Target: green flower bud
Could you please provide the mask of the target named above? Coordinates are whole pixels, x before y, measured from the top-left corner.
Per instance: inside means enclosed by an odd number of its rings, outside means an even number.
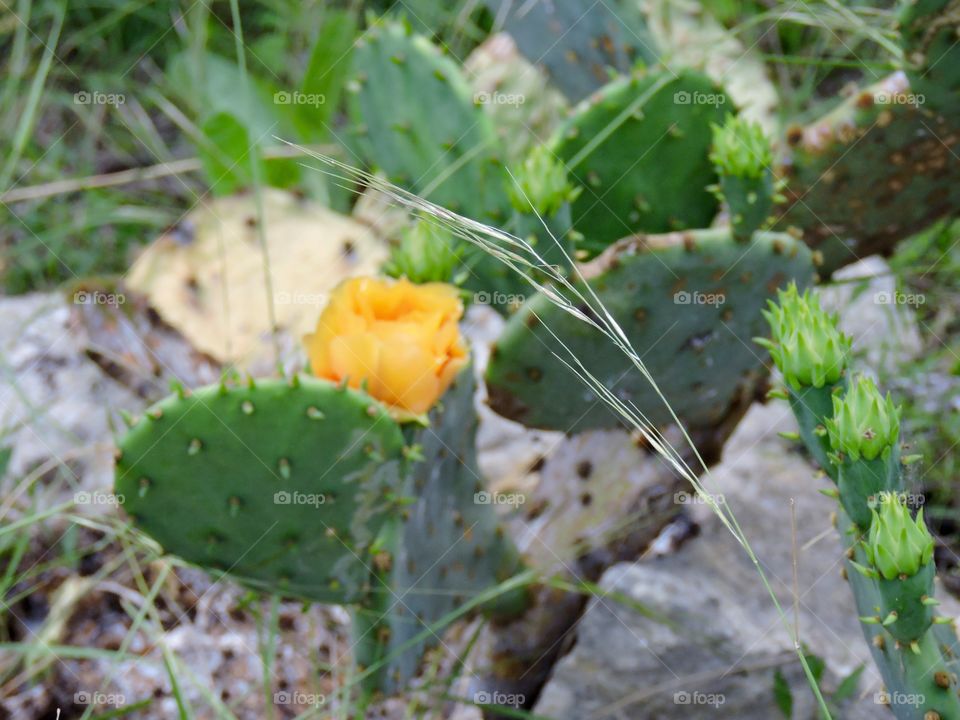
[[[710,159],[716,167],[718,174],[747,178],[760,178],[770,171],[773,161],[771,146],[760,125],[729,114],[721,126],[712,124],[713,142]]]
[[[460,240],[432,222],[419,221],[403,232],[399,241],[392,247],[390,255],[383,267],[383,272],[389,276],[397,278],[406,278],[416,284],[431,282],[452,282],[461,257],[463,247]]]
[[[833,396],[834,415],[826,424],[832,449],[845,455],[856,461],[862,458],[868,461],[875,459],[897,443],[899,436],[899,408],[895,406],[889,394],[884,398],[869,377],[861,376],[851,383],[843,397]]]
[[[805,386],[818,388],[837,382],[843,374],[851,346],[851,339],[839,331],[835,315],[829,315],[822,309],[816,296],[808,290],[800,296],[795,283],[791,283],[787,288],[778,293],[779,304],[769,301],[769,310],[763,311],[771,330],[771,340],[757,339],[758,343],[769,349],[771,356],[788,384],[798,390]]]
[[[511,204],[518,212],[527,213],[532,209],[542,216],[551,216],[557,212],[564,203],[572,201],[579,193],[580,188],[575,188],[569,183],[565,165],[544,146],[535,146],[518,169],[513,170],[514,177],[508,181],[508,193]]]
[[[911,516],[910,511],[899,495],[894,493],[881,493],[878,511],[874,510],[868,539],[865,547],[868,560],[884,579],[891,580],[904,576],[912,577],[933,560],[934,541],[924,522],[922,508],[914,520]]]

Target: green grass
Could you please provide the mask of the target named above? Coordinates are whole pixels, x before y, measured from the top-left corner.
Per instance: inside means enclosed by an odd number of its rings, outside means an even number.
[[[295,119],[263,104],[237,87],[298,88],[309,72],[316,41],[336,9],[349,11],[361,26],[363,10],[383,11],[392,4],[283,0],[154,3],[146,0],[6,0],[9,12],[0,15],[0,45],[8,49],[0,61],[0,269],[7,295],[49,289],[89,275],[124,274],[136,250],[178,221],[205,196],[270,183],[292,188],[343,209],[350,199],[288,159],[235,166],[240,155],[227,130],[256,134],[258,112],[282,129],[277,134],[305,144],[331,140],[326,132],[305,130]],[[41,598],[54,578],[88,576],[93,584],[120,582],[138,599],[117,602],[129,628],[119,647],[113,650],[68,646],[43,638],[44,625],[12,635],[9,613],[0,624],[0,694],[16,681],[55,684],[54,657],[98,659],[118,663],[128,657],[137,632],[162,637],[165,583],[183,568],[175,561],[165,565],[155,547],[118,517],[90,518],[67,503],[43,507],[40,499],[73,488],[70,470],[66,465],[0,486],[0,503],[21,488],[15,512],[0,516],[0,596],[18,613]],[[847,81],[876,76],[891,67],[890,12],[863,7],[848,10],[836,2],[750,6],[713,2],[718,14],[748,45],[758,42],[783,93],[783,116],[815,112]],[[940,349],[915,371],[960,374],[960,347],[956,342],[960,270],[959,229],[945,225],[905,243],[893,264],[905,283],[937,298],[922,309],[925,332]],[[934,512],[960,523],[952,481],[958,469],[950,451],[960,439],[960,420],[908,405],[904,419],[916,440],[915,451],[939,459],[921,480],[935,489]],[[412,26],[429,32],[460,58],[482,39],[491,19],[481,12],[463,13],[465,1],[450,9],[428,0],[407,3]],[[237,718],[237,708],[201,683],[173,650],[163,647],[163,664],[180,718],[211,712],[217,717]],[[277,600],[253,595],[246,604],[258,623],[258,651],[263,668],[254,692],[269,696],[280,633]],[[100,178],[139,168],[159,168],[195,158],[192,170],[106,188],[47,191],[47,184],[81,178]],[[341,694],[335,706],[336,717],[352,717],[347,695],[360,679],[342,666],[314,658],[313,676],[331,678]],[[429,673],[424,692],[434,700],[451,696],[453,679]],[[124,98],[117,105],[77,103],[77,92]],[[136,703],[111,717],[148,712],[155,700],[136,698]],[[205,707],[190,707],[188,688],[199,691]],[[463,614],[484,598],[476,598],[453,615]],[[423,715],[411,700],[408,717]],[[268,133],[262,144],[268,150],[275,142]],[[242,37],[233,31],[242,18]]]

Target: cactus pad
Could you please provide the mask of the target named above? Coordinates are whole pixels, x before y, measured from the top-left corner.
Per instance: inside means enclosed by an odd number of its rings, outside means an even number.
[[[350,117],[356,133],[356,148],[360,156],[387,174],[389,180],[459,213],[476,218],[496,218],[505,211],[506,201],[503,186],[503,169],[494,159],[496,138],[489,120],[474,103],[469,86],[458,65],[422,36],[412,34],[403,24],[382,21],[371,28],[356,45],[353,55],[353,78],[348,84]]]
[[[720,124],[732,108],[723,90],[706,77],[694,71],[684,71],[677,76],[657,72],[613,81],[583,103],[560,131],[551,148],[566,164],[572,181],[584,189],[572,205],[573,228],[585,236],[581,246],[593,255],[631,232],[653,233],[707,227],[717,212],[719,202],[707,188],[718,180],[709,156],[712,139],[711,124]]]
[[[848,100],[830,114],[807,127],[789,130],[787,140],[791,147],[780,172],[786,177],[787,210],[781,210],[777,226],[802,228],[805,241],[824,255],[823,273],[876,253],[889,254],[897,241],[918,232],[936,220],[960,211],[960,164],[955,157],[960,143],[960,127],[955,114],[936,114],[920,103],[903,73],[896,73]]]
[[[389,652],[394,652],[475,595],[509,578],[521,569],[518,553],[501,529],[493,500],[496,496],[486,492],[476,464],[475,439],[478,421],[474,405],[475,384],[471,367],[464,369],[431,417],[430,426],[417,431],[415,441],[421,450],[423,460],[412,463],[404,494],[416,500],[405,509],[407,517],[392,565],[392,596],[384,598],[390,611]],[[388,690],[398,688],[418,670],[423,646],[436,646],[441,630],[424,641],[408,646],[393,662],[386,681]]]
[[[403,438],[399,427],[378,404],[364,394],[312,378],[298,377],[296,381],[268,380],[251,387],[210,386],[181,397],[172,396],[152,407],[121,441],[116,473],[116,492],[122,495],[124,508],[138,526],[170,552],[202,567],[225,571],[251,586],[327,602],[346,603],[364,595],[371,575],[364,554],[386,518],[393,512],[401,474]]]
[[[724,229],[625,238],[582,269],[588,283],[622,329],[681,420],[691,429],[718,424],[743,395],[752,393],[764,370],[762,360],[750,347],[752,337],[766,331],[762,310],[766,299],[792,279],[802,286],[812,279],[811,253],[803,244],[786,234],[756,233],[750,243],[736,243]],[[655,425],[671,421],[666,407],[641,373],[601,332],[538,295],[533,297],[510,318],[493,351],[487,373],[490,404],[499,414],[533,427],[576,432],[592,428],[617,426],[621,418],[576,380],[571,370],[551,353],[569,361],[568,347],[577,358],[590,358],[589,371],[626,404],[633,404]]]
[[[594,3],[587,0],[537,0],[533,2],[519,2],[515,0],[488,0],[487,4],[502,23],[502,29],[512,36],[523,54],[531,61],[543,67],[552,82],[573,102],[577,102],[608,81],[612,72],[629,72],[637,63],[652,64],[657,56],[652,38],[647,31],[642,14],[628,7],[629,3],[614,2]]]

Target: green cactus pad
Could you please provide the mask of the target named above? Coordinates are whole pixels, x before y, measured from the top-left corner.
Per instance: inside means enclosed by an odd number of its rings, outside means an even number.
[[[399,489],[403,442],[401,430],[378,403],[362,393],[313,378],[300,377],[293,383],[279,379],[261,381],[254,387],[209,386],[182,397],[172,396],[153,406],[122,440],[116,470],[116,491],[123,496],[123,506],[138,527],[157,540],[166,551],[208,569],[224,571],[251,586],[327,602],[346,603],[364,595],[371,573],[362,557],[386,518],[397,510],[394,496]]]
[[[960,35],[960,4],[953,0],[905,0],[902,4],[898,25],[911,86],[915,92],[923,95],[925,104],[939,112],[956,114],[960,109],[960,44],[956,41]]]
[[[718,210],[718,199],[706,188],[718,180],[709,156],[712,139],[711,124],[720,124],[732,105],[722,89],[705,76],[693,71],[684,71],[679,74],[653,73],[614,80],[581,105],[552,142],[553,151],[566,163],[573,182],[584,189],[572,205],[573,228],[585,236],[580,246],[593,255],[631,232],[658,232],[707,227]]]
[[[611,73],[628,72],[638,63],[651,64],[657,59],[657,53],[642,14],[626,3],[615,0],[599,3],[582,0],[519,2],[515,0],[488,0],[487,4],[497,17],[497,29],[501,28],[513,37],[521,53],[531,61],[543,67],[553,84],[573,102],[579,101],[609,80]]]
[[[501,529],[493,500],[500,497],[487,492],[477,469],[475,442],[478,419],[474,406],[475,385],[472,367],[463,370],[457,380],[431,415],[430,426],[417,431],[414,441],[420,448],[423,460],[412,463],[405,493],[416,501],[404,509],[406,520],[392,565],[390,596],[383,599],[391,609],[389,617],[389,654],[397,651],[446,615],[480,592],[508,579],[522,569],[518,554],[512,542]],[[386,680],[388,692],[400,688],[418,669],[424,646],[437,645],[442,629],[419,642],[411,644],[393,660]]]
[[[456,212],[479,219],[503,217],[507,206],[503,182],[503,168],[495,160],[496,138],[489,120],[474,103],[470,88],[458,65],[424,37],[412,34],[403,24],[381,21],[366,32],[353,51],[353,75],[348,85],[350,121],[355,130],[355,145],[359,155],[376,168],[385,172],[390,180]]]
[[[903,73],[897,73],[845,101],[834,111],[807,127],[788,130],[789,151],[782,160],[780,172],[786,180],[787,207],[779,210],[775,228],[797,227],[803,231],[805,242],[822,253],[822,275],[875,253],[889,254],[898,240],[917,233],[936,220],[960,212],[960,163],[955,159],[960,145],[960,125],[957,114],[938,114],[923,104]]]
[[[813,276],[810,252],[802,243],[785,234],[757,233],[749,244],[736,243],[725,229],[625,238],[582,269],[591,287],[622,329],[681,420],[691,428],[715,426],[737,402],[752,394],[765,370],[761,358],[751,346],[751,338],[766,330],[762,310],[766,300],[792,279],[803,287]],[[536,295],[510,318],[492,353],[487,378],[491,407],[502,415],[529,426],[571,432],[619,425],[619,417],[576,379],[571,370],[551,353],[570,360],[564,345],[578,358],[589,358],[588,370],[620,399],[633,404],[655,425],[670,422],[670,414],[647,380],[615,346],[595,328],[555,306],[546,296]]]

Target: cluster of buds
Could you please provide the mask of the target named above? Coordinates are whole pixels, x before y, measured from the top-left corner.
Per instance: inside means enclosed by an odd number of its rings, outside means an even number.
[[[788,385],[797,390],[803,387],[814,387],[819,388],[837,383],[846,368],[852,340],[837,328],[836,317],[824,312],[815,296],[808,290],[801,295],[792,282],[786,289],[778,293],[778,303],[769,302],[769,309],[763,312],[771,328],[771,339],[757,338],[757,342],[767,348]]]

